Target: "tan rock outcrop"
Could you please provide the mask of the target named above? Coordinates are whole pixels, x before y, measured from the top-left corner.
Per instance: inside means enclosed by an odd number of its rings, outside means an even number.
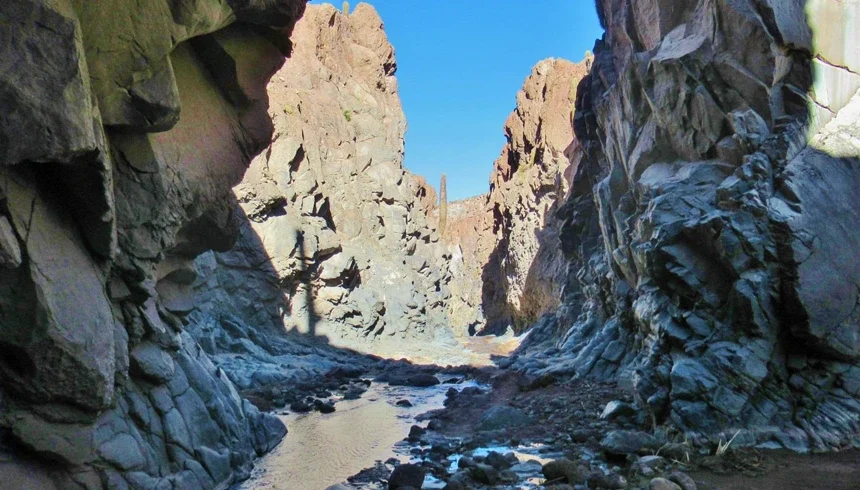
[[[293,33],[293,56],[269,82],[270,112],[276,128],[271,145],[253,161],[243,181],[234,189],[242,210],[249,220],[242,230],[242,239],[234,251],[213,257],[220,267],[214,273],[223,280],[222,289],[231,291],[231,309],[250,323],[325,338],[332,344],[382,354],[408,355],[408,343],[452,345],[447,313],[448,254],[426,217],[436,198],[431,187],[403,169],[405,118],[398,95],[394,51],[384,32],[382,20],[369,4],[359,4],[349,16],[329,5],[310,6]],[[221,295],[207,284],[200,284],[201,297]],[[205,301],[199,301],[201,314],[209,309]]]
[[[470,329],[503,332],[509,325],[519,332],[558,305],[560,290],[567,273],[558,235],[561,224],[555,213],[568,192],[581,155],[573,133],[572,118],[577,86],[587,72],[585,62],[578,64],[559,59],[548,59],[537,64],[517,95],[517,105],[505,124],[505,133],[508,141],[493,169],[489,193],[484,197],[451,203],[449,213],[450,232],[445,235],[454,248],[454,271],[452,310],[456,324]]]

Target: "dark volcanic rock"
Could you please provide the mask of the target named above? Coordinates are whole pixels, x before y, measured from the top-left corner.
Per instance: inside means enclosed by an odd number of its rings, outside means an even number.
[[[511,452],[511,456],[513,456],[513,462],[510,458],[495,451],[490,451],[487,455],[485,459],[485,463],[501,471],[509,468],[516,462],[516,458]]]
[[[426,429],[416,425],[413,425],[410,429],[408,436],[409,441],[418,441],[426,433]]]
[[[402,464],[394,469],[389,479],[388,488],[393,490],[404,489],[410,487],[417,489],[422,488],[424,481],[426,471],[422,466],[411,464]]]
[[[394,375],[388,379],[388,383],[393,386],[427,387],[435,386],[441,384],[438,378],[430,374],[413,374],[411,375]]]
[[[234,2],[192,1],[100,3],[34,0],[9,0],[0,11],[0,150],[0,400],[1,441],[50,462],[50,475],[39,465],[32,466],[33,481],[50,478],[59,488],[224,488],[248,476],[253,459],[271,449],[287,431],[281,422],[240,398],[234,385],[184,329],[183,317],[194,305],[180,290],[195,281],[195,271],[181,265],[208,250],[230,248],[238,230],[232,187],[239,182],[251,159],[269,143],[273,132],[265,86],[289,53],[291,29],[306,7],[300,0]],[[0,469],[0,482],[24,457],[17,450]],[[159,282],[169,276],[176,287],[160,289]]]
[[[339,366],[331,370],[325,376],[339,380],[351,379],[360,378],[364,374],[362,368],[355,366]]]
[[[312,406],[302,401],[297,401],[290,404],[290,410],[297,413],[304,413],[312,411]]]
[[[585,482],[587,475],[587,469],[581,465],[568,459],[560,459],[546,463],[542,468],[542,473],[547,481],[558,483],[568,483],[572,485],[580,484]]]
[[[559,208],[561,247],[571,264],[559,311],[538,321],[520,353],[547,353],[540,364],[529,355],[519,355],[513,365],[534,375],[564,372],[606,380],[619,380],[633,388],[639,408],[652,424],[670,423],[685,432],[694,445],[729,439],[741,428],[738,445],[762,444],[799,449],[837,449],[855,440],[860,424],[860,385],[853,381],[860,372],[860,269],[852,254],[860,245],[860,175],[857,112],[860,102],[860,59],[841,35],[831,39],[830,32],[857,33],[849,18],[858,13],[858,5],[835,1],[715,0],[677,1],[597,0],[597,8],[608,32],[596,45],[592,69],[578,89],[574,125],[583,153],[568,200]]]
[[[601,442],[601,447],[607,454],[614,455],[621,455],[634,454],[644,450],[657,450],[661,445],[657,439],[649,434],[643,432],[615,430],[609,433],[605,436]]]
[[[629,404],[615,400],[608,403],[601,414],[599,418],[610,420],[623,417],[630,417],[635,415],[635,408]]]
[[[487,464],[478,463],[469,468],[469,473],[472,479],[478,482],[490,485],[494,485],[499,482],[500,476],[499,471],[495,468]]]

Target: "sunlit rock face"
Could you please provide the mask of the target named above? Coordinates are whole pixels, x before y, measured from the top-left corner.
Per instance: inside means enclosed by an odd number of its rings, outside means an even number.
[[[378,13],[369,4],[360,4],[347,14],[329,5],[310,6],[292,35],[294,53],[268,84],[269,113],[276,127],[271,143],[252,163],[235,192],[245,219],[237,246],[230,252],[204,256],[196,262],[198,270],[206,271],[196,283],[195,317],[200,324],[228,317],[267,332],[284,330],[366,352],[401,357],[414,354],[416,344],[438,349],[453,345],[446,306],[449,295],[448,253],[426,215],[434,207],[435,193],[423,180],[403,169],[406,122],[397,89],[395,56]]]
[[[211,249],[229,250],[239,226],[231,190],[241,179],[252,158],[270,143],[273,127],[267,113],[266,83],[288,55],[290,30],[306,6],[303,1],[136,1],[10,0],[0,10],[0,156],[0,436],[0,479],[15,488],[222,488],[248,475],[252,459],[273,447],[286,431],[282,424],[239,398],[234,387],[183,330],[182,318],[169,310],[156,282],[164,275],[182,278],[184,273],[164,257],[191,257]]]
[[[530,347],[533,358],[548,346],[563,353],[544,364],[547,370],[573,371],[598,378],[620,378],[657,422],[671,422],[699,442],[744,428],[735,442],[801,449],[835,449],[856,441],[860,423],[860,269],[853,255],[860,245],[858,112],[860,105],[856,34],[857,2],[802,1],[703,0],[696,2],[602,0],[597,7],[608,32],[596,45],[593,72],[579,88],[575,130],[587,154],[574,177],[575,187],[563,208],[567,219],[562,230],[564,250],[578,271],[566,288],[559,314],[538,324]]]
[[[452,247],[452,315],[463,332],[503,333],[508,327],[520,332],[543,314],[556,308],[567,273],[566,260],[560,248],[559,232],[562,222],[556,214],[569,189],[581,155],[580,148],[573,134],[572,116],[578,85],[587,72],[587,61],[577,64],[561,59],[547,59],[536,64],[516,98],[516,106],[503,127],[507,142],[494,166],[490,179],[490,189],[487,195],[449,204],[446,238]]]

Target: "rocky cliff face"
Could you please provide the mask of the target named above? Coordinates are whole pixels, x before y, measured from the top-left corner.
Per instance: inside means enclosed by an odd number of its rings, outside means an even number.
[[[360,4],[348,16],[330,5],[310,6],[293,33],[294,54],[268,85],[275,131],[271,144],[252,163],[242,182],[234,189],[245,219],[238,245],[232,251],[199,258],[196,269],[209,271],[196,282],[195,312],[196,324],[227,317],[270,332],[288,330],[302,335],[325,338],[331,344],[384,355],[416,355],[420,345],[436,347],[453,346],[446,309],[449,255],[426,218],[435,198],[431,187],[403,169],[405,118],[397,91],[395,57],[377,12],[369,4]]]
[[[253,156],[269,145],[272,130],[265,85],[289,52],[291,27],[304,10],[304,1],[170,1],[151,3],[114,0],[97,3],[73,0],[10,0],[0,10],[0,157],[0,388],[0,480],[12,488],[222,488],[248,474],[252,460],[276,444],[286,431],[280,421],[259,411],[238,396],[232,384],[184,331],[180,307],[168,306],[172,295],[161,279],[190,282],[189,271],[176,265],[209,249],[229,250],[242,218],[234,214],[231,187],[239,182]]]
[[[827,0],[804,1],[702,0],[696,2],[600,0],[597,7],[608,32],[596,46],[593,73],[582,83],[577,102],[576,133],[587,153],[575,176],[571,197],[563,206],[563,248],[579,273],[567,286],[558,316],[540,321],[532,338],[532,355],[520,357],[519,365],[536,372],[564,371],[601,378],[621,378],[656,423],[669,422],[687,432],[695,442],[738,434],[735,443],[799,449],[833,449],[857,442],[860,417],[860,315],[860,270],[852,254],[860,244],[858,202],[860,175],[857,114],[860,109],[860,63],[855,22],[860,4]]]
[[[494,166],[489,192],[486,196],[450,204],[449,213],[449,231],[446,235],[453,247],[455,279],[452,285],[452,308],[455,324],[487,332],[504,332],[509,325],[518,331],[531,324],[541,315],[555,308],[567,273],[566,260],[561,252],[559,234],[562,222],[556,217],[556,211],[566,195],[582,154],[573,135],[572,117],[578,84],[587,72],[586,63],[576,64],[560,59],[548,59],[537,64],[517,95],[517,105],[505,124],[507,142]]]

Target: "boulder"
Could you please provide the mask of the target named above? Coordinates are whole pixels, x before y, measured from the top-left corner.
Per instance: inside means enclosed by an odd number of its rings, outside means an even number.
[[[498,483],[500,479],[500,474],[498,470],[492,466],[487,464],[477,463],[475,465],[469,468],[469,474],[471,478],[480,483],[490,485],[494,485]]]
[[[413,425],[410,429],[408,436],[408,440],[413,442],[417,441],[426,433],[426,429],[416,425]]]
[[[643,432],[635,431],[616,430],[608,433],[603,439],[600,444],[603,451],[609,455],[620,456],[637,453],[641,451],[655,450],[662,446],[654,436]]]
[[[495,451],[490,451],[485,458],[485,463],[495,468],[500,471],[508,469],[514,464],[518,462],[516,456],[510,453],[504,455]]]
[[[439,379],[434,375],[421,373],[421,374],[396,375],[389,378],[388,383],[392,386],[429,387],[439,385],[440,383]]]
[[[564,483],[568,483],[572,485],[580,484],[585,482],[587,477],[587,469],[581,465],[568,459],[557,459],[544,464],[541,470],[544,477],[548,482]]]
[[[393,490],[404,489],[411,487],[417,489],[422,488],[424,481],[426,470],[422,466],[413,464],[403,464],[396,467],[390,475],[388,483],[388,488]]]
[[[628,417],[635,416],[636,412],[634,407],[630,404],[615,400],[613,400],[606,405],[600,416],[601,419],[612,420],[621,417]]]

